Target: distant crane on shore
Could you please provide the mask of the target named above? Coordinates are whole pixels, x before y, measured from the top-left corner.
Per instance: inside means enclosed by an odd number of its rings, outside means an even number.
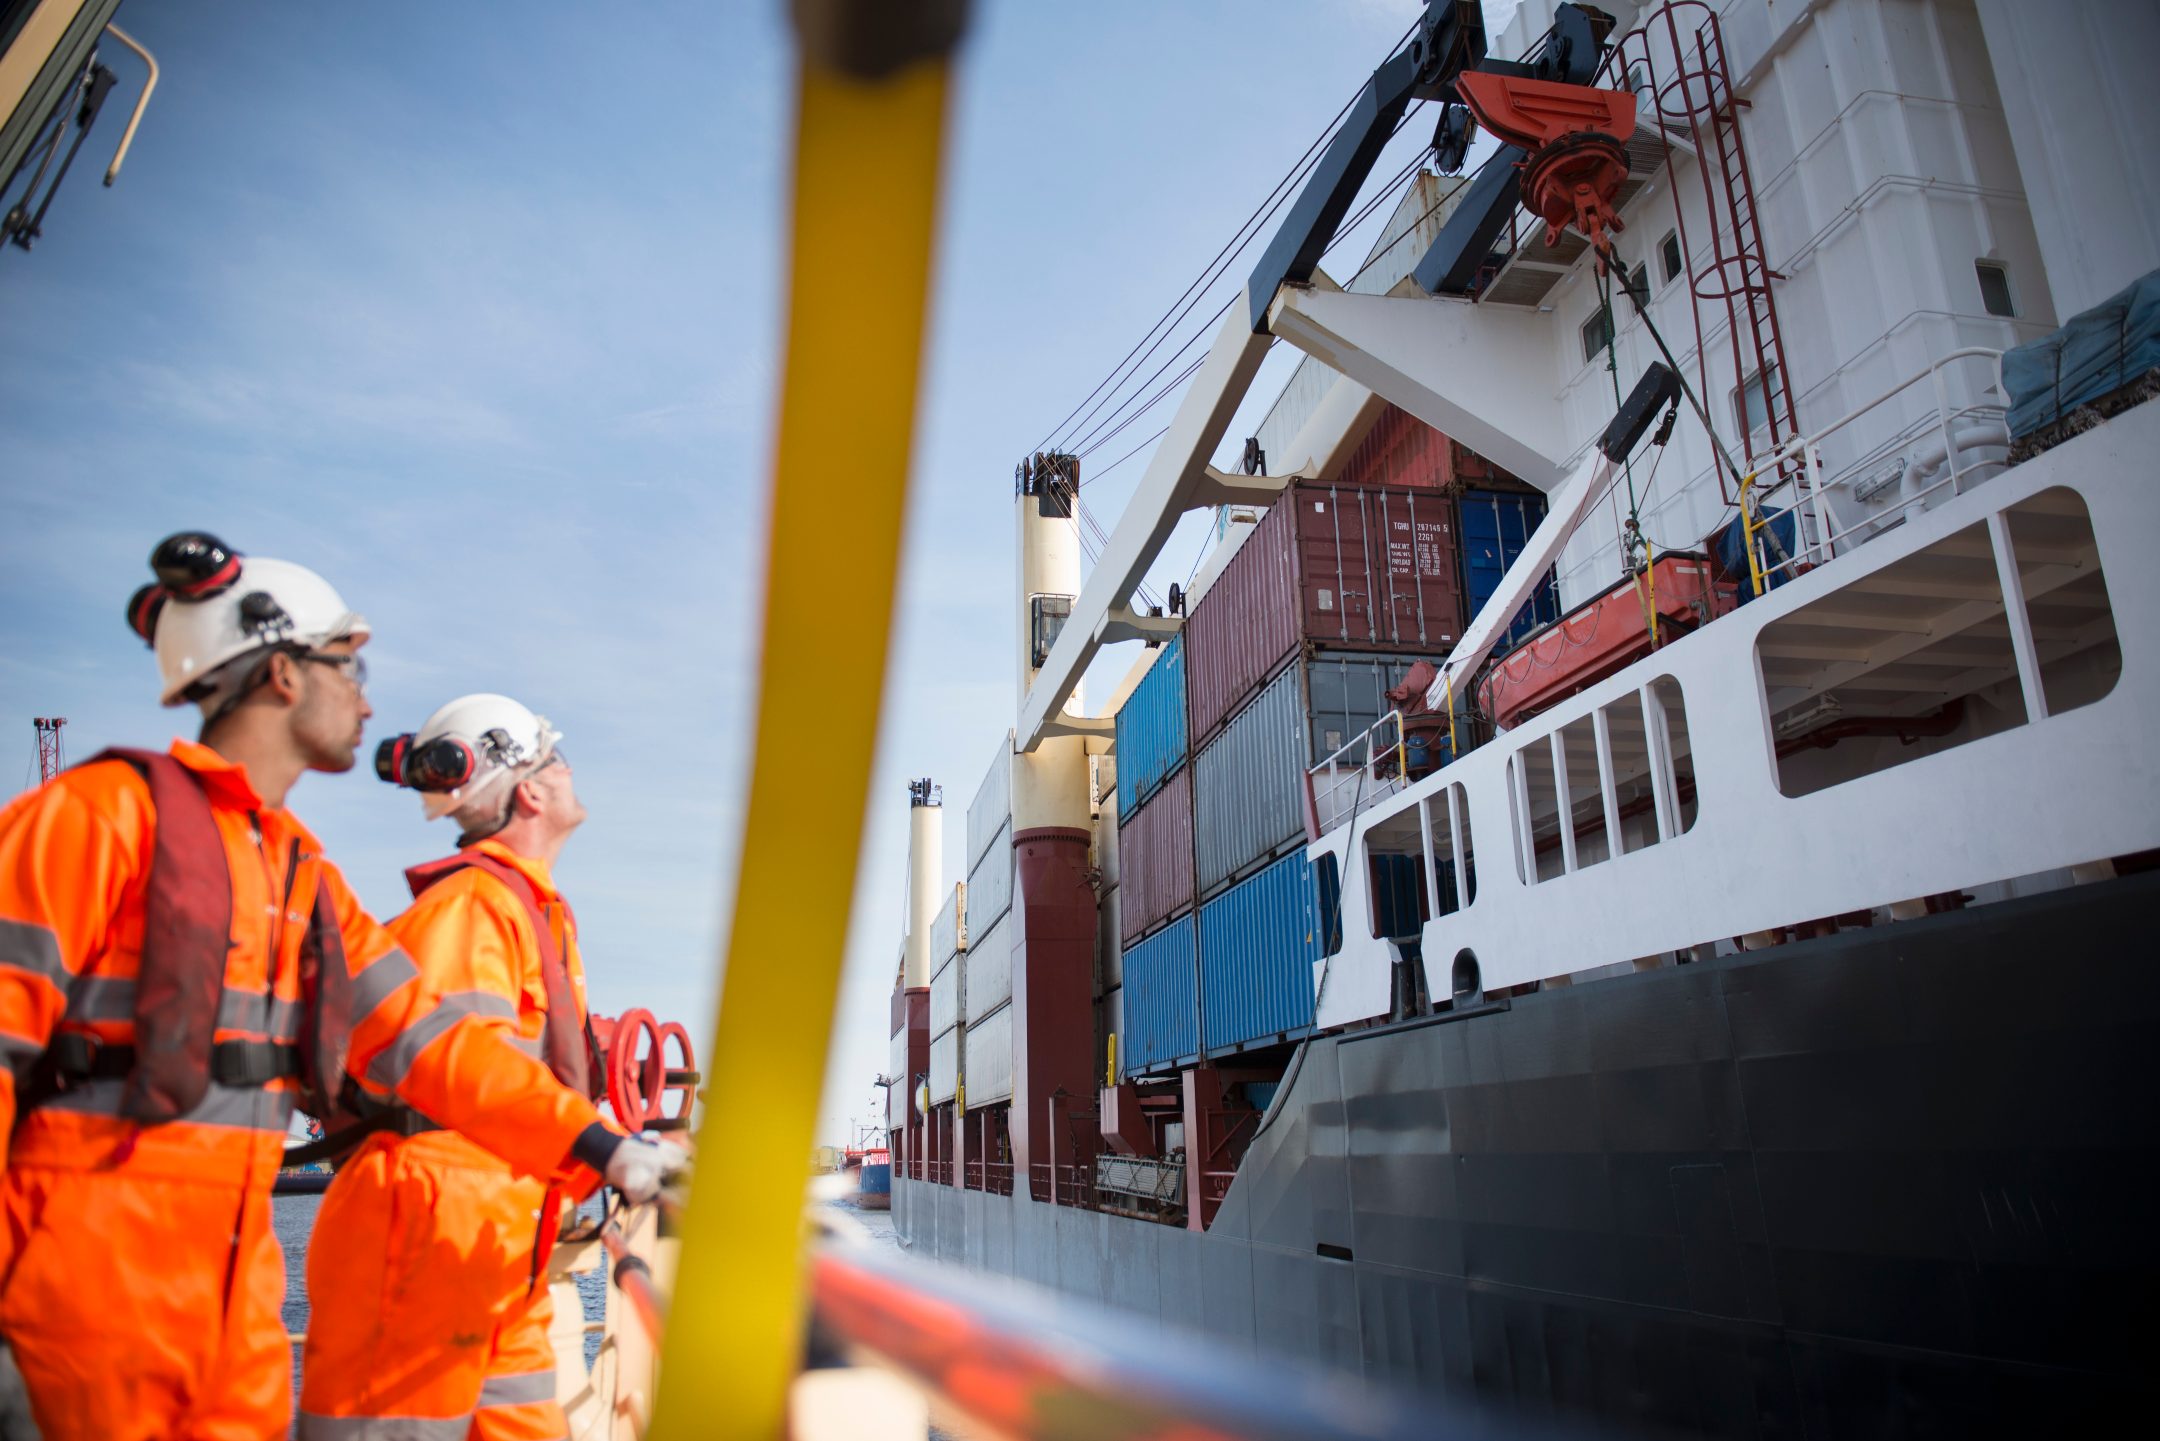
[[[67,722],[65,717],[34,717],[37,740],[37,753],[40,784],[50,781],[64,768],[64,761],[61,731]]]

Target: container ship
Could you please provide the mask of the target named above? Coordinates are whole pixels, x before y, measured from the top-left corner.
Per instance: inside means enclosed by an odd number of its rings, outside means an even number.
[[[1314,151],[1240,300],[1228,307],[1127,505],[1083,574],[1082,461],[1060,449],[1029,453],[1015,472],[1017,706],[965,808],[964,875],[943,874],[943,791],[911,784],[910,878],[886,1079],[895,1227],[916,1253],[1024,1278],[1269,1359],[1319,1363],[1396,1388],[1632,1427],[1733,1435],[2019,1434],[2151,1403],[2155,1234],[2135,1198],[2153,1172],[2157,983],[2141,935],[2160,893],[2160,778],[2148,732],[2160,695],[2156,373],[2160,358],[2160,178],[2144,62],[2160,51],[2160,22],[2147,7],[1951,0],[1523,5],[1490,31],[1478,6],[1435,0]],[[1436,127],[1369,256],[1347,280],[1321,263],[1402,124]],[[1207,513],[1218,540],[1191,580],[1155,604],[1143,586],[1181,518]],[[1249,438],[1229,429],[1277,340],[1302,358]],[[1094,706],[1081,679],[1111,646],[1139,657]]]

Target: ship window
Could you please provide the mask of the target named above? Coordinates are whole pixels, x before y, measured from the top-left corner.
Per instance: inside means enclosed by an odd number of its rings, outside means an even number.
[[[1339,859],[1331,853],[1322,855],[1314,865],[1314,881],[1316,889],[1319,951],[1322,956],[1332,956],[1340,952],[1344,939],[1340,901],[1341,895]]]
[[[1663,281],[1668,283],[1677,277],[1682,269],[1682,253],[1676,231],[1668,231],[1660,241],[1659,250]]]
[[[1634,267],[1632,271],[1623,270],[1622,284],[1625,290],[1639,301],[1647,303],[1650,292],[1649,272],[1647,262]]]
[[[1580,332],[1585,362],[1592,361],[1606,349],[1612,338],[1612,319],[1610,310],[1602,305],[1583,325]]]
[[[1998,261],[1976,260],[1975,269],[1981,296],[1987,314],[2014,319],[2016,314],[2006,265]]]
[[[1749,378],[1732,393],[1734,417],[1744,437],[1751,437],[1768,425],[1770,389],[1778,384],[1778,371],[1772,364]]]
[[[1566,724],[1558,733],[1563,760],[1569,816],[1568,827],[1573,843],[1575,868],[1580,869],[1607,859],[1610,853],[1607,834],[1605,797],[1594,718],[1586,716]]]
[[[1571,780],[1580,771],[1583,777],[1581,793],[1573,795],[1579,867],[1613,855],[1632,854],[1691,827],[1695,813],[1694,777],[1685,708],[1677,681],[1664,677],[1601,708],[1604,757],[1599,759],[1598,717],[1573,723],[1589,730],[1586,738],[1578,731],[1565,738]],[[1586,739],[1590,755],[1586,763],[1577,759]],[[1617,836],[1608,832],[1607,817],[1617,826]],[[1598,811],[1594,818],[1588,813],[1593,798]]]
[[[1416,809],[1407,809],[1371,825],[1363,834],[1368,880],[1370,934],[1375,938],[1404,942],[1417,940],[1429,915],[1419,819]]]
[[[1788,797],[1811,794],[2014,728],[2032,719],[2092,704],[2114,689],[2122,660],[2093,527],[2082,496],[2059,486],[2019,502],[2004,512],[2004,529],[2018,581],[2017,616],[2005,607],[1997,553],[1986,523],[1971,525],[1764,626],[1756,644],[1757,664],[1772,723],[1779,787]],[[2012,625],[2029,626],[2039,695],[2029,696],[2022,680]]]
[[[1446,786],[1424,800],[1431,839],[1430,861],[1437,895],[1437,915],[1447,915],[1468,907],[1476,898],[1476,878],[1467,795],[1461,783]]]

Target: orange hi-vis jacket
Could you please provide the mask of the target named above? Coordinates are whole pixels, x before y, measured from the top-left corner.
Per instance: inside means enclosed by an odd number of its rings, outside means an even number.
[[[446,1441],[535,1441],[568,1433],[558,1402],[548,1285],[535,1271],[536,1217],[550,1225],[542,1182],[515,1176],[503,1161],[455,1133],[409,1135],[378,1134],[343,1168],[324,1199],[307,1265],[311,1306],[300,1406],[301,1441],[404,1441],[441,1436]],[[585,982],[573,921],[544,863],[486,839],[464,853],[511,869],[529,888],[569,976],[571,1017],[555,1016],[532,912],[503,879],[471,865],[428,883],[429,866],[408,873],[419,892],[414,905],[389,926],[436,990],[486,999],[490,1014],[505,1014],[521,1048],[540,1055],[552,1022],[585,1040]]]
[[[211,1084],[200,1102],[175,1120],[147,1126],[121,1114],[122,1079],[81,1079],[19,1115],[23,1084],[58,1030],[86,1031],[108,1045],[131,1045],[156,818],[145,779],[132,765],[116,760],[80,765],[0,810],[0,1055],[0,1129],[7,1137],[0,1210],[0,1314],[46,1436],[280,1435],[290,1412],[289,1362],[280,1313],[283,1260],[267,1223],[268,1197],[300,1084],[284,1077],[260,1087]],[[335,920],[353,1010],[346,1069],[367,1093],[397,1099],[477,1139],[518,1170],[537,1176],[569,1175],[571,1143],[599,1118],[589,1099],[568,1092],[507,1033],[514,1021],[481,996],[432,986],[390,934],[363,911],[314,836],[285,809],[266,806],[240,766],[199,745],[176,740],[170,754],[201,779],[224,850],[234,904],[215,1038],[297,1042],[306,1010],[300,953],[320,892]]]

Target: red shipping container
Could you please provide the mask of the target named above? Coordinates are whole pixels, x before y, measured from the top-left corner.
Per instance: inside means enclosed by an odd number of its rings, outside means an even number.
[[[1185,626],[1190,732],[1195,750],[1226,722],[1303,642],[1332,649],[1404,652],[1441,658],[1452,648],[1462,631],[1463,615],[1454,501],[1428,488],[1301,482],[1287,488],[1193,610]]]
[[[1487,487],[1497,478],[1510,478],[1477,453],[1391,404],[1339,468],[1339,483],[1355,485],[1381,484],[1424,488]]]
[[[1129,818],[1121,818],[1118,840],[1121,943],[1127,945],[1191,908],[1194,902],[1193,829],[1191,766],[1183,767]]]

